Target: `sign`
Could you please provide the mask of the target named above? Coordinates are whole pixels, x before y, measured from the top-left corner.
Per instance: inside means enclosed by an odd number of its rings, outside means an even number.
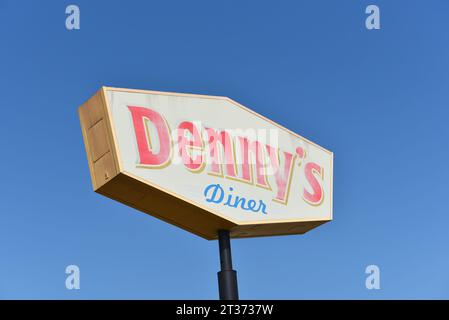
[[[78,109],[94,190],[99,193],[208,239],[216,239],[218,229],[229,229],[233,238],[291,234],[301,234],[325,222],[332,220],[332,197],[333,153],[265,118],[251,110],[226,97],[172,93],[103,87],[89,100]]]

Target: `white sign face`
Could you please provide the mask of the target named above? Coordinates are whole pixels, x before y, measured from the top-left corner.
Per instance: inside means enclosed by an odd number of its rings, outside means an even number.
[[[122,171],[161,190],[165,190],[236,224],[253,224],[269,222],[312,221],[327,221],[332,219],[332,197],[333,153],[297,135],[227,98],[195,95],[117,90],[106,88],[106,96],[120,164]]]

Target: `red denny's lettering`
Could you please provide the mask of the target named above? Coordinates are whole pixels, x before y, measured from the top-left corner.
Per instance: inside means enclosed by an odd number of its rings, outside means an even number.
[[[191,121],[183,121],[176,124],[176,128],[172,133],[165,118],[153,109],[136,106],[128,106],[129,111],[132,119],[139,157],[138,166],[149,168],[162,169],[170,164],[175,153],[180,157],[181,163],[185,168],[193,173],[200,173],[204,171],[208,174],[233,180],[273,191],[273,201],[286,205],[288,201],[294,168],[299,166],[302,171],[298,177],[305,180],[304,187],[297,194],[301,196],[307,204],[316,206],[322,203],[324,196],[323,183],[324,175],[323,168],[320,164],[307,160],[307,155],[303,147],[297,147],[293,150],[281,150],[273,145],[241,135],[232,135],[232,130],[224,129],[217,129],[199,125]],[[269,182],[269,175],[272,179],[272,186]]]

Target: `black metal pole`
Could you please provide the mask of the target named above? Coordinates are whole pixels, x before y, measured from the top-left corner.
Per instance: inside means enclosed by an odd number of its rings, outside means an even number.
[[[232,260],[230,238],[230,234],[228,230],[218,230],[219,247],[220,257],[221,271],[218,272],[219,296],[220,300],[239,300],[238,296],[237,275],[236,271],[232,269]]]

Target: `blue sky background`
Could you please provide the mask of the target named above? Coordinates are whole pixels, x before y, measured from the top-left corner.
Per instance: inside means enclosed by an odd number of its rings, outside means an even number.
[[[93,298],[156,299],[217,299],[218,244],[198,237],[94,193],[91,186],[77,110],[101,85],[229,96],[265,116],[335,152],[334,197],[334,221],[303,235],[239,240],[233,241],[234,264],[238,274],[241,299],[354,298],[358,299],[405,298],[449,298],[449,187],[448,112],[449,92],[449,1],[259,1],[30,1],[0,0],[0,91],[1,95],[0,272],[0,298],[89,299]],[[65,7],[73,2],[81,9],[81,31],[65,30]],[[371,3],[381,7],[381,31],[365,29],[365,7]],[[366,290],[364,268],[373,263],[381,268],[381,290]],[[81,290],[65,289],[65,266],[75,264],[81,268]]]

